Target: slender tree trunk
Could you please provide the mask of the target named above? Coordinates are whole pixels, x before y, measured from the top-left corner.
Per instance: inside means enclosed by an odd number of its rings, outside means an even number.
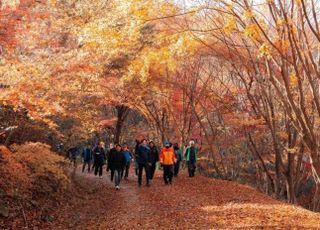
[[[288,153],[288,164],[287,181],[287,192],[288,202],[293,204],[296,203],[295,185],[294,180],[294,173],[293,171],[295,164],[294,165],[295,159],[295,155],[291,153]]]
[[[265,164],[263,159],[256,146],[256,145],[253,140],[250,134],[248,134],[249,140],[252,147],[252,149],[254,153],[258,158],[261,163],[262,167],[264,170],[266,174],[267,178],[270,182],[272,188],[272,192],[275,192],[276,188],[275,189],[275,184],[271,175]]]

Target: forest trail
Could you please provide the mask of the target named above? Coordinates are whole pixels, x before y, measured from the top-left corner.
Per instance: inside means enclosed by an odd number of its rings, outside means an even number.
[[[320,215],[307,210],[280,202],[258,192],[252,188],[232,182],[211,179],[198,175],[194,178],[190,178],[181,173],[178,178],[174,178],[173,185],[167,187],[163,184],[161,171],[158,171],[151,187],[142,186],[138,188],[135,176],[131,176],[128,181],[122,181],[120,191],[116,191],[110,180],[110,176],[104,172],[102,180],[92,174],[82,173],[79,168],[75,174],[75,181],[77,185],[77,191],[72,198],[55,213],[55,221],[51,223],[48,229],[174,229],[320,229]]]

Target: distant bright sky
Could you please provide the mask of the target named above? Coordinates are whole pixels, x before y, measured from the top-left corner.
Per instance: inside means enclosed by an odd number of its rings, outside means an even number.
[[[182,6],[186,6],[186,8],[198,5],[201,0],[174,0],[175,2]]]

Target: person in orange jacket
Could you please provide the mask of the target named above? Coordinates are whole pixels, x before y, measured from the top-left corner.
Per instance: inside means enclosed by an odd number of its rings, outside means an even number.
[[[163,168],[163,178],[166,185],[172,183],[173,174],[173,170],[175,162],[176,162],[176,158],[174,153],[174,149],[173,149],[168,141],[166,141],[164,145],[166,146],[161,150],[160,159],[160,163]]]

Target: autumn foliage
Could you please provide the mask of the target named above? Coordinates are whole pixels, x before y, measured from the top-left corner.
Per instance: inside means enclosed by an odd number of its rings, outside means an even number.
[[[0,207],[1,212],[0,225],[3,228],[18,228],[18,226],[25,226],[32,223],[35,226],[50,218],[48,208],[51,209],[57,204],[52,200],[61,196],[68,189],[70,182],[69,176],[66,170],[63,158],[52,152],[48,146],[40,143],[28,143],[24,145],[17,145],[11,146],[11,150],[1,145],[0,152],[0,172],[1,176],[0,181],[0,198],[1,196]]]
[[[161,146],[166,139],[178,143],[183,149],[192,138],[201,149],[199,167],[199,172],[210,177],[247,183],[274,197],[315,210],[320,210],[320,146],[319,47],[320,35],[318,2],[313,0],[264,0],[259,2],[244,0],[220,0],[198,1],[190,6],[180,4],[175,1],[155,0],[99,1],[95,0],[71,1],[42,1],[23,0],[19,1],[2,1],[0,15],[0,109],[11,108],[15,113],[5,113],[0,129],[1,141],[6,145],[21,141],[11,128],[17,126],[17,130],[23,130],[24,124],[18,122],[9,115],[21,112],[39,128],[39,141],[48,139],[49,131],[60,137],[51,142],[52,146],[62,141],[68,147],[102,139],[107,142],[132,142],[138,136],[154,140]],[[42,164],[42,155],[12,154],[4,149],[9,167],[17,167],[12,173],[13,178],[23,172],[27,174],[16,180],[32,181],[32,177],[49,171],[65,182],[62,171],[55,168],[59,160],[49,156],[53,163]],[[17,151],[27,152],[20,146]],[[26,173],[32,169],[33,174]]]

